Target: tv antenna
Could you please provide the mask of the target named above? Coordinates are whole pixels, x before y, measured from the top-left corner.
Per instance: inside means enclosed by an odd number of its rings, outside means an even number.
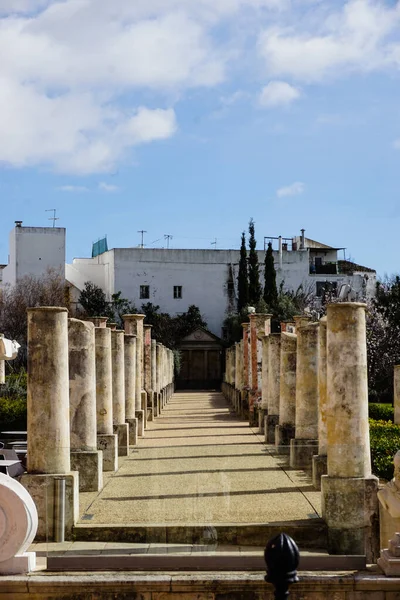
[[[53,212],[53,217],[47,219],[53,221],[53,229],[55,226],[55,222],[60,219],[57,217],[56,216],[56,210],[58,209],[46,209],[45,212]]]
[[[217,238],[215,238],[215,241],[211,243],[212,247],[213,245],[215,250],[217,249]]]
[[[164,238],[167,242],[167,249],[169,249],[169,244],[170,240],[174,239],[173,238],[173,236],[168,234],[166,234],[165,233]]]
[[[143,248],[144,248],[144,234],[148,232],[144,230],[140,230],[137,232],[141,234],[141,243],[140,247]]]

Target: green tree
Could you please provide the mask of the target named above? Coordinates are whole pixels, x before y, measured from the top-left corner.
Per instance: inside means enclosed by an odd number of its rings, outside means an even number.
[[[237,308],[239,312],[249,304],[249,286],[248,275],[247,254],[245,232],[242,232],[240,254],[239,264],[238,283],[238,297]]]
[[[260,301],[262,294],[262,290],[259,278],[259,268],[258,257],[256,249],[255,228],[253,219],[250,219],[249,226],[249,248],[248,271],[248,279],[249,283],[248,287],[249,305],[255,306]]]
[[[84,285],[84,289],[82,290],[78,299],[79,304],[82,306],[86,316],[91,317],[107,316],[112,319],[113,313],[110,308],[110,304],[107,300],[104,291],[99,286],[88,280]]]
[[[152,333],[152,337],[166,346],[172,349],[176,349],[181,339],[199,327],[208,327],[201,314],[199,308],[192,304],[185,313],[172,317],[167,313],[159,313],[160,307],[149,302],[142,305],[142,310],[145,315],[147,323],[153,325]]]
[[[264,270],[264,291],[263,296],[264,300],[271,310],[276,305],[278,298],[278,294],[276,282],[276,272],[274,264],[273,252],[272,248],[272,244],[273,243],[269,242],[267,251],[265,255]]]
[[[112,295],[112,299],[111,306],[113,314],[113,319],[117,324],[118,328],[123,329],[124,326],[123,315],[128,314],[137,314],[138,311],[135,305],[125,298],[121,298],[121,291],[120,291]]]

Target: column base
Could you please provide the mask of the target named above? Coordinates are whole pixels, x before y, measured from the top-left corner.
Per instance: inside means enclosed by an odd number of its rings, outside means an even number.
[[[283,454],[288,455],[290,452],[290,440],[295,438],[295,426],[290,424],[280,424],[276,426],[275,433],[275,446],[277,454]]]
[[[100,491],[103,487],[103,458],[102,451],[97,450],[93,451],[71,451],[71,470],[79,472],[79,492],[87,492]]]
[[[143,437],[144,435],[144,411],[142,410],[136,410],[135,413],[136,418],[138,422],[138,437]]]
[[[260,434],[264,434],[265,430],[265,420],[267,416],[267,409],[263,408],[260,408],[258,412],[258,418],[259,432]]]
[[[311,471],[312,465],[312,458],[318,450],[318,440],[296,438],[291,440],[290,441],[290,467],[296,469],[303,469]]]
[[[325,475],[321,477],[322,503],[322,516],[328,525],[328,554],[367,555],[367,563],[375,563],[379,555],[379,523],[377,494],[378,490],[378,478],[372,475],[365,478],[338,478]]]
[[[118,456],[125,457],[129,455],[129,426],[127,422],[122,424],[118,424],[113,426],[114,433],[118,435]]]
[[[159,407],[158,396],[157,392],[153,392],[153,398],[154,414],[154,418],[157,418],[159,415]]]
[[[269,413],[265,419],[265,442],[268,444],[275,444],[275,434],[276,426],[278,425],[279,421],[279,415],[271,415]]]
[[[322,475],[327,475],[327,455],[314,455],[312,458],[312,475],[313,485],[316,490],[321,490],[321,479]]]
[[[20,555],[17,555],[12,558],[5,561],[0,562],[0,575],[11,575],[26,574],[31,572],[36,569],[36,552],[27,552]]]
[[[73,528],[79,519],[79,476],[78,472],[69,472],[66,474],[32,474],[26,473],[22,475],[19,481],[28,491],[32,497],[38,512],[38,528],[35,541],[54,541],[54,497],[55,479],[61,477],[65,478],[66,482],[65,487],[65,538],[71,541]]]
[[[138,432],[138,419],[136,418],[128,418],[130,419],[126,419],[127,423],[129,426],[129,446],[136,446],[137,444]]]
[[[153,421],[155,416],[154,399],[154,395],[153,391],[147,391],[147,421]]]
[[[97,434],[97,444],[98,450],[103,450],[103,471],[114,472],[118,470],[118,436],[114,434]]]

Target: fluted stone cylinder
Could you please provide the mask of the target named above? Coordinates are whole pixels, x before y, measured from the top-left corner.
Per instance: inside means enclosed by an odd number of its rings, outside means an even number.
[[[281,334],[276,333],[269,336],[268,369],[268,380],[267,393],[268,405],[265,432],[265,441],[269,444],[275,444],[275,431],[276,427],[279,423],[280,384],[281,341]]]
[[[70,430],[69,397],[68,342],[68,312],[66,308],[52,307],[28,308],[28,365],[27,394],[28,436],[27,473],[61,474],[70,472]]]
[[[318,423],[318,455],[313,456],[312,469],[313,484],[316,489],[321,490],[321,476],[327,473],[327,435],[326,418],[327,396],[327,320],[324,316],[319,322],[318,343],[318,376],[319,398]]]
[[[124,342],[124,330],[111,330],[112,358],[112,387],[113,409],[113,425],[125,424],[125,375]]]
[[[95,328],[93,323],[70,318],[68,323],[69,369],[69,391],[71,438],[71,450],[97,451],[96,408],[96,381],[95,358]]]
[[[112,393],[112,367],[111,344],[111,330],[107,328],[95,327],[95,334],[96,372],[96,394],[97,416],[97,434],[113,434],[113,416]]]
[[[367,562],[376,559],[379,548],[378,507],[377,495],[378,479],[371,475],[371,469],[368,410],[367,360],[366,339],[365,304],[357,303],[337,303],[328,305],[327,312],[327,439],[328,475],[322,476],[322,514],[328,525],[328,551],[333,554],[367,554]]]
[[[278,451],[284,453],[289,451],[284,448],[289,446],[290,442],[295,436],[296,393],[296,376],[297,354],[297,335],[292,333],[281,333],[281,353],[280,378],[279,424],[276,428],[275,437],[275,445]]]
[[[400,426],[400,365],[395,365],[394,368],[394,423]]]
[[[144,424],[145,416],[142,407],[143,373],[144,369],[143,356],[143,325],[144,315],[142,314],[123,315],[125,333],[129,334],[136,335],[136,375],[135,406],[136,418],[138,418],[138,436],[144,436]]]

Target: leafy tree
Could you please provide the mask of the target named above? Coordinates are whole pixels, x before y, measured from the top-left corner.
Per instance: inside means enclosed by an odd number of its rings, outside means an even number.
[[[259,278],[259,268],[258,257],[256,249],[255,228],[253,219],[250,219],[249,226],[249,250],[248,269],[249,291],[249,305],[255,306],[260,301],[262,294],[262,290]]]
[[[249,304],[249,286],[248,275],[247,254],[245,232],[242,232],[240,254],[239,264],[238,283],[238,298],[237,307],[239,312]]]
[[[274,264],[273,252],[272,248],[272,244],[273,243],[269,242],[267,251],[265,255],[264,282],[264,290],[263,297],[265,302],[268,306],[272,308],[276,305],[278,298],[278,294],[276,282],[276,272]]]
[[[92,317],[107,316],[112,319],[113,314],[104,292],[101,288],[92,282],[88,281],[84,283],[84,288],[81,292],[78,301],[85,313],[85,316]]]
[[[111,304],[114,317],[113,316],[114,320],[117,324],[118,328],[123,329],[124,322],[123,321],[123,315],[128,314],[137,314],[138,311],[135,305],[125,298],[121,298],[121,291],[120,291],[112,295],[112,300]]]
[[[153,325],[152,333],[152,337],[166,346],[172,349],[176,349],[181,339],[188,335],[198,327],[208,327],[201,314],[199,308],[192,304],[185,313],[172,317],[167,313],[159,313],[160,307],[149,302],[142,305],[142,310],[146,317],[146,323]]]

